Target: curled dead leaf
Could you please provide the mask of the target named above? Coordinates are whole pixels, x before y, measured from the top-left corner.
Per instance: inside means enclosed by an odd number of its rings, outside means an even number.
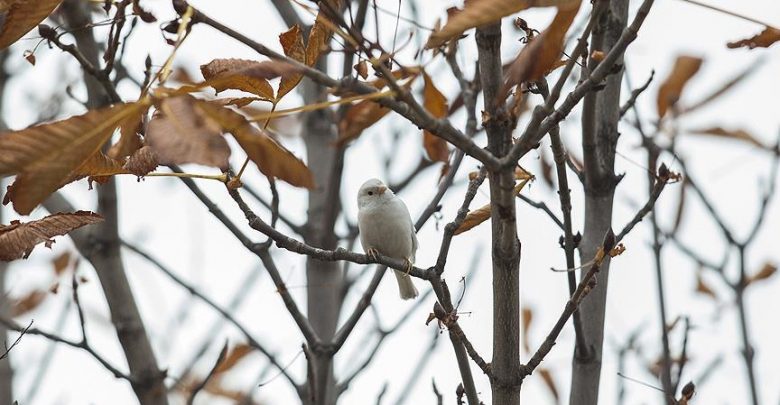
[[[13,202],[15,210],[21,214],[27,215],[52,192],[68,182],[73,176],[75,171],[94,155],[111,136],[115,128],[130,117],[139,115],[146,107],[143,103],[127,103],[92,111],[60,121],[35,126],[22,130],[0,134],[0,148],[3,152],[0,156],[0,177],[17,174],[13,187],[14,193],[5,199]]]
[[[744,47],[751,49],[759,47],[767,48],[780,41],[780,29],[767,26],[763,31],[749,38],[737,41],[727,43],[727,47],[732,49]]]
[[[61,2],[61,0],[5,0],[0,5],[0,50],[5,49],[35,27],[49,15]]]
[[[738,140],[747,142],[757,147],[764,149],[770,149],[748,132],[742,129],[726,129],[722,127],[713,127],[711,128],[689,130],[688,132],[695,135],[707,135],[730,139]]]
[[[251,93],[266,101],[275,101],[274,91],[268,80],[281,76],[292,68],[288,63],[274,61],[266,61],[262,62],[240,59],[216,59],[200,67],[203,76],[207,84],[214,88],[218,93],[230,89]]]
[[[35,309],[44,301],[48,294],[44,291],[38,290],[34,290],[14,302],[10,310],[11,317],[17,317],[25,314]]]
[[[159,104],[157,112],[149,124],[146,136],[147,143],[156,155],[160,164],[174,164],[195,163],[219,168],[223,170],[227,170],[230,151],[228,144],[222,135],[222,128],[217,122],[208,118],[198,106],[198,99],[187,95],[163,99]]]
[[[701,58],[689,56],[679,56],[675,61],[672,71],[667,78],[659,88],[657,99],[657,108],[659,119],[667,113],[668,109],[675,105],[681,96],[683,90],[688,82],[699,70],[703,61]]]
[[[342,146],[359,137],[363,131],[373,125],[388,114],[391,110],[371,100],[363,100],[349,107],[344,116],[339,123],[339,136],[336,142],[336,146]]]
[[[753,275],[748,277],[745,283],[749,285],[757,281],[765,280],[770,278],[776,274],[778,269],[777,266],[772,263],[767,262],[763,266],[757,273]]]
[[[27,257],[32,251],[35,246],[44,242],[48,248],[53,242],[52,237],[66,234],[71,231],[87,225],[103,221],[103,216],[87,211],[78,211],[74,213],[58,213],[50,215],[42,219],[25,223],[14,221],[9,225],[0,225],[0,260],[9,261]]]
[[[279,35],[279,41],[283,48],[285,55],[292,59],[302,63],[306,63],[307,54],[303,39],[303,35],[300,27],[296,24],[287,31]],[[282,76],[277,93],[276,102],[296,87],[303,77],[302,73],[294,73]]]
[[[223,106],[197,99],[197,106],[208,118],[216,123],[226,132],[230,132],[250,159],[254,162],[263,174],[270,177],[278,178],[296,187],[313,188],[314,184],[313,175],[303,162],[291,152],[278,143],[264,131],[251,124],[243,115]]]
[[[437,89],[432,80],[427,73],[423,72],[424,86],[423,94],[424,100],[424,108],[435,118],[443,118],[447,116],[448,112],[448,105],[446,97]],[[449,149],[446,141],[430,132],[426,130],[424,132],[423,144],[429,158],[433,161],[448,162],[449,154]]]
[[[502,91],[499,95],[499,100],[504,100],[514,86],[526,82],[538,80],[551,71],[565,63],[560,60],[563,49],[565,36],[579,9],[580,1],[573,1],[561,6],[552,22],[543,32],[532,39],[521,51],[505,72],[504,83]]]
[[[552,6],[567,7],[575,3],[579,5],[580,0],[471,0],[466,2],[463,11],[452,13],[444,27],[433,32],[425,45],[428,49],[437,47],[450,40],[459,36],[466,30],[488,24],[525,9],[533,7],[548,7]]]
[[[133,154],[122,167],[138,177],[142,177],[155,170],[158,165],[157,156],[150,146],[144,146]]]

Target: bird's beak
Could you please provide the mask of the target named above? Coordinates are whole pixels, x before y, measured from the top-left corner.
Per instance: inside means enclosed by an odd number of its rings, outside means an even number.
[[[377,189],[377,191],[379,195],[383,195],[387,190],[388,188],[385,186],[379,186]]]

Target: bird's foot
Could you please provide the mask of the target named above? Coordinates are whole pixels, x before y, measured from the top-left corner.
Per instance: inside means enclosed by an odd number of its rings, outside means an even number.
[[[404,259],[404,271],[407,276],[408,276],[413,268],[413,263],[408,259]]]
[[[377,250],[373,248],[368,248],[365,253],[372,262],[376,262],[378,260],[379,254],[378,250]]]

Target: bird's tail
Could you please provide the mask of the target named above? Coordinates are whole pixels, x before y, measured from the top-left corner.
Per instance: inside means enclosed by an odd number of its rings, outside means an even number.
[[[417,298],[418,292],[414,285],[411,277],[403,272],[394,270],[395,275],[397,279],[398,284],[400,297],[405,300]]]

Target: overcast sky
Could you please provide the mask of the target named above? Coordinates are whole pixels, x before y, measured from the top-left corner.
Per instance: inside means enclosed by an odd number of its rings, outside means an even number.
[[[778,137],[779,48],[727,50],[725,43],[757,34],[763,27],[675,0],[658,0],[626,57],[627,74],[636,86],[656,70],[656,80],[637,103],[645,119],[655,117],[655,93],[678,55],[687,54],[705,58],[701,71],[690,83],[680,103],[694,101],[761,59],[761,68],[727,95],[680,122],[680,149],[693,173],[736,233],[743,236],[752,224],[769,172],[771,156],[744,143],[685,135],[686,130],[716,126],[745,129],[770,144]],[[225,230],[178,180],[154,178],[139,182],[129,176],[120,179],[121,235],[145,248],[216,301],[226,305],[260,263]],[[664,250],[668,319],[688,314],[694,327],[689,338],[689,362],[682,379],[697,379],[713,359],[723,355],[723,363],[699,390],[695,404],[745,404],[749,398],[738,336],[738,324],[729,289],[710,273],[703,275],[725,306],[694,292],[696,266],[670,246]],[[212,339],[211,349],[197,366],[204,372],[210,368],[225,339],[241,343],[241,335],[229,327],[214,336],[208,333],[217,316],[132,253],[126,252],[127,271],[162,368],[177,375],[203,339]],[[615,403],[618,383],[616,345],[641,326],[640,340],[646,359],[655,359],[660,351],[655,272],[649,248],[650,234],[644,222],[623,241],[629,250],[612,263],[600,403]],[[27,392],[49,343],[37,337],[26,337],[13,353],[20,404],[131,404],[135,400],[128,384],[114,378],[85,353],[59,347],[41,389],[30,403]],[[557,241],[560,232],[543,213],[519,203],[518,228],[522,245],[521,301],[535,312],[529,335],[532,351],[543,340],[567,299],[565,275],[548,270],[566,266]],[[435,327],[423,325],[434,299],[429,296],[343,397],[343,404],[372,403],[384,384],[389,384],[384,403],[393,403],[404,388],[411,369],[427,349]],[[491,293],[489,225],[483,225],[454,239],[445,276],[454,291],[476,253],[480,259],[476,272],[468,279],[460,323],[476,348],[487,360],[491,354]],[[56,50],[39,47],[36,67],[27,66],[20,54],[37,41],[24,40],[14,47],[10,65],[20,72],[7,89],[3,115],[11,128],[21,128],[34,122],[41,102],[70,82],[77,85],[82,75],[76,63]],[[403,145],[387,180],[400,179],[416,164],[422,151],[419,130],[395,116],[366,131],[347,154],[342,195],[349,220],[354,221],[356,188],[368,177],[387,177],[380,167],[391,129],[401,131]],[[305,360],[299,354],[302,338],[264,272],[236,315],[301,380],[305,375]],[[776,321],[780,278],[776,277],[749,289],[746,302],[756,354],[758,385],[763,404],[780,402],[780,330]],[[266,45],[279,48],[276,36],[286,29],[267,1],[192,1],[193,6]],[[620,230],[646,198],[646,157],[638,148],[638,134],[623,122],[616,171],[626,175],[617,192],[613,226]],[[180,50],[175,63],[198,75],[198,66],[216,58],[263,59],[246,47],[205,26],[197,26]],[[93,270],[83,263],[78,270],[91,281],[80,289],[94,346],[120,366],[124,358],[109,323],[107,307]],[[60,237],[51,251],[39,247],[27,261],[13,263],[7,284],[11,296],[20,296],[32,289],[52,285],[51,258],[73,247],[67,238]],[[429,384],[433,377],[451,404],[459,377],[451,346],[443,334],[407,403],[435,401]],[[687,200],[681,238],[713,262],[721,259],[724,247],[716,225],[709,221],[699,201],[691,193]],[[428,267],[436,260],[444,223],[451,221],[463,197],[466,174],[477,166],[467,158],[457,177],[460,181],[445,195],[441,227],[432,220],[420,231],[419,267]],[[141,26],[129,41],[126,67],[140,79],[147,52],[159,66],[170,51],[155,24]],[[748,257],[749,268],[755,272],[767,261],[779,262],[780,218],[775,202]],[[569,325],[542,366],[550,369],[562,398],[568,398],[573,332]],[[376,324],[369,310],[337,359],[337,374],[349,372],[370,346],[363,338]],[[374,299],[383,327],[390,325],[414,303],[399,301],[394,281],[383,281]],[[305,303],[305,275],[302,258],[278,250],[274,253],[283,277],[301,306]],[[767,0],[708,2],[780,26],[780,2]],[[439,169],[427,171],[401,195],[415,217],[434,195]],[[65,284],[60,294],[51,296],[31,316],[39,328],[53,330],[70,297]],[[227,385],[238,390],[255,386],[266,361],[255,355],[231,372]],[[271,403],[290,403],[296,395],[272,369],[254,398]],[[305,192],[280,185],[283,212],[299,222],[305,220]],[[201,185],[246,232],[242,215],[219,183],[202,181]],[[554,403],[539,376],[535,374],[524,382],[522,394],[525,403]],[[681,186],[671,184],[659,201],[659,221],[667,227],[672,221]],[[419,1],[420,24],[430,27],[454,1]],[[79,209],[94,209],[95,194],[81,181],[63,190]],[[660,393],[624,379],[628,403],[658,403]],[[573,154],[580,156],[577,110],[562,126],[562,133]],[[557,194],[539,180],[524,192],[558,210]],[[444,93],[452,100],[456,85],[442,63],[428,66]],[[629,358],[627,376],[661,387],[646,370],[646,362]],[[516,55],[521,35],[507,22],[504,28],[505,60]],[[553,15],[551,9],[521,13],[531,27],[544,28]],[[168,1],[142,0],[163,22],[174,17]],[[582,191],[577,183],[572,187],[576,228],[582,229]],[[470,34],[460,55],[468,75],[476,55]],[[490,385],[477,367],[473,368],[481,399],[490,404]],[[75,337],[80,332],[72,307],[62,334]],[[281,140],[299,156],[306,156],[299,138],[292,134]],[[245,178],[258,189],[267,190],[267,182],[253,169]],[[532,151],[520,163],[539,174],[538,152]],[[393,19],[385,16],[380,24],[386,39],[392,34]],[[119,90],[128,101],[137,96],[137,90],[128,83]],[[476,207],[489,202],[485,185],[471,206]],[[680,353],[680,329],[672,334],[672,353]],[[352,308],[365,282],[349,296],[344,308]],[[77,102],[68,101],[66,115],[82,112]],[[284,106],[300,105],[300,97],[289,95]],[[395,10],[397,1],[380,0],[380,6]],[[401,22],[399,39],[412,28]],[[17,217],[5,206],[5,222]],[[187,171],[203,173],[211,169],[193,166]],[[235,152],[232,162],[239,165],[244,158]],[[412,64],[413,46],[403,55]],[[680,169],[668,156],[665,161],[672,169]],[[412,16],[405,2],[401,14]],[[31,217],[46,215],[41,207]],[[545,142],[540,153],[550,153]],[[193,308],[182,318],[182,308]],[[428,287],[416,280],[422,292]]]

